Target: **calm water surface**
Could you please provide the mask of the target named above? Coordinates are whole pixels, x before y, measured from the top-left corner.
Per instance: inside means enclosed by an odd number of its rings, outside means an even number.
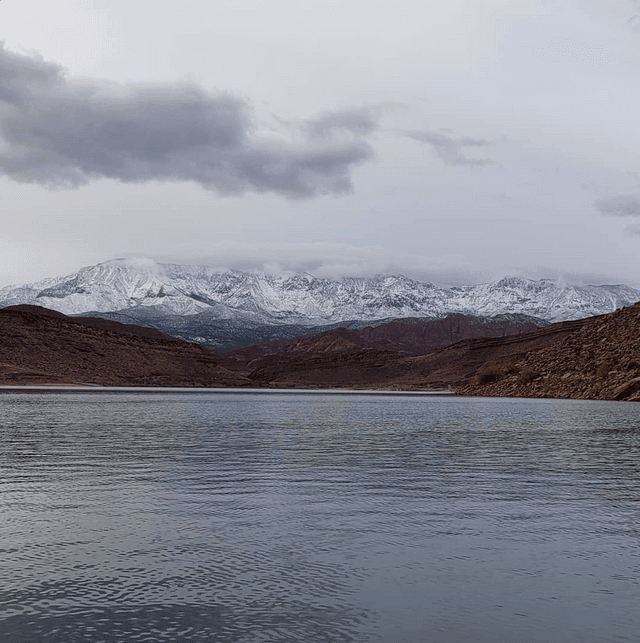
[[[72,393],[0,394],[0,637],[13,643],[180,641],[251,642],[510,642],[639,641],[640,621],[640,404],[565,401],[320,395]]]

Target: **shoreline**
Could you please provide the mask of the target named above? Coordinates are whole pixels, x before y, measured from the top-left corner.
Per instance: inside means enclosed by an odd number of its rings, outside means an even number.
[[[212,387],[149,387],[127,386],[103,386],[90,384],[82,385],[47,384],[45,385],[0,385],[0,393],[20,392],[43,393],[69,392],[80,393],[95,393],[99,392],[108,393],[190,393],[194,394],[203,393],[270,394],[287,394],[291,395],[302,394],[372,395],[419,396],[450,396],[456,394],[448,390],[412,391],[375,389],[317,388],[282,388]]]

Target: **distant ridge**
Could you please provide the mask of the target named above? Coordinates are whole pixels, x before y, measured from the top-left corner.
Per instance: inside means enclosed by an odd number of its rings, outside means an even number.
[[[225,364],[232,370],[237,370],[260,386],[297,387],[301,386],[322,387],[364,387],[373,385],[382,388],[388,387],[386,380],[405,357],[429,354],[466,339],[479,338],[501,338],[540,328],[540,324],[525,316],[506,315],[487,318],[452,314],[438,320],[411,319],[397,320],[377,326],[351,330],[339,328],[324,332],[310,334],[290,340],[275,341],[233,350],[225,355]]]
[[[36,305],[20,304],[21,305],[7,306],[0,310],[7,312],[19,312],[48,317],[52,317],[89,327],[118,333],[131,335],[172,342],[181,342],[181,339],[171,336],[156,329],[129,324],[125,324],[100,318],[78,316],[71,318],[57,311],[41,307]]]

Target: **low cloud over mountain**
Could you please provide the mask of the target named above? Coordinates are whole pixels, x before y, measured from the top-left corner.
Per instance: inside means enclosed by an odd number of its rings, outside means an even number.
[[[210,92],[193,83],[137,84],[120,85],[101,81],[80,81],[67,78],[62,67],[37,56],[10,52],[0,43],[0,172],[16,181],[43,184],[53,187],[77,187],[96,179],[109,178],[129,183],[151,181],[191,181],[222,194],[241,194],[248,191],[276,193],[291,198],[347,193],[352,190],[351,173],[354,166],[373,157],[372,149],[363,139],[377,127],[374,117],[366,111],[353,111],[325,113],[280,137],[260,135],[247,101],[229,93]]]

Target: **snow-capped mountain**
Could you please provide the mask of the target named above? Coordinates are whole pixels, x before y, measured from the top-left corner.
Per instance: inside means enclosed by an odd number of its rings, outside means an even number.
[[[443,317],[452,312],[481,316],[518,313],[536,317],[552,322],[579,318],[610,312],[640,300],[640,291],[623,285],[567,287],[547,279],[536,281],[520,278],[505,278],[490,284],[447,288],[398,276],[377,276],[369,279],[347,278],[337,281],[316,278],[309,274],[280,277],[232,271],[220,272],[208,267],[158,263],[147,259],[118,259],[83,268],[74,274],[21,286],[10,286],[0,289],[0,306],[19,304],[35,304],[71,315],[93,311],[101,313],[153,307],[154,315],[193,315],[207,311],[209,318],[267,324],[295,324],[310,325],[327,324],[350,320],[372,320],[413,317]]]

